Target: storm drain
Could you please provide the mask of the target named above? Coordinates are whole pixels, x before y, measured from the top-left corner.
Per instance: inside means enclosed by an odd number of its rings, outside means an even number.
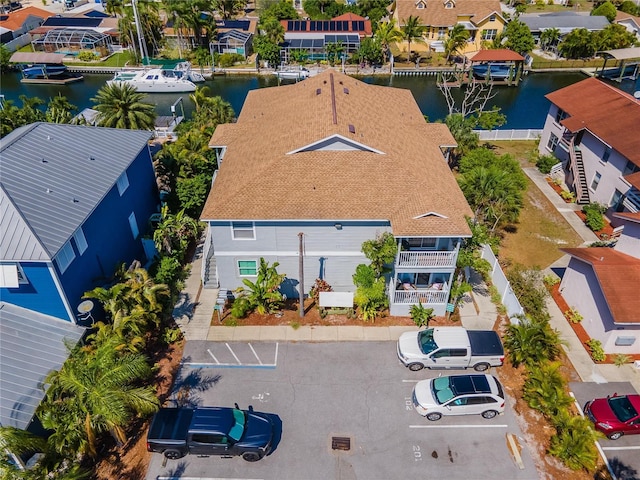
[[[332,438],[332,449],[335,450],[349,451],[351,446],[351,441],[350,437],[341,437],[335,436],[333,437]]]

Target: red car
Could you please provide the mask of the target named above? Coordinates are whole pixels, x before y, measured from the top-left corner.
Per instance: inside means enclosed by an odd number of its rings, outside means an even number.
[[[626,434],[640,434],[640,395],[620,395],[615,394],[606,398],[595,399],[586,403],[583,410],[590,420],[594,422],[596,429],[605,434],[609,439],[616,440]]]

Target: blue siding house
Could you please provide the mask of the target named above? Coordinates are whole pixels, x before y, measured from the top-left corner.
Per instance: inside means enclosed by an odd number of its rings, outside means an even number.
[[[362,243],[386,232],[392,233],[398,244],[398,253],[387,281],[391,315],[409,315],[410,307],[421,302],[437,315],[445,314],[461,240],[472,235],[466,220],[472,213],[447,164],[446,157],[455,142],[446,125],[426,123],[410,91],[367,84],[333,70],[329,70],[297,84],[250,91],[236,123],[218,126],[210,141],[217,154],[219,167],[201,217],[208,225],[204,251],[202,278],[205,288],[233,289],[241,285],[243,278],[255,278],[260,257],[281,263],[277,270],[288,278],[280,289],[289,297],[299,297],[301,281],[306,295],[317,277],[326,280],[335,291],[355,292],[352,277],[358,264],[369,263],[361,251]],[[303,278],[298,274],[301,254],[304,262]]]
[[[139,260],[144,264],[146,260],[141,237],[148,231],[150,215],[158,211],[159,199],[149,146],[150,132],[59,124],[35,123],[16,130],[0,141],[0,288],[0,300],[30,310],[75,323],[79,314],[78,309],[83,293],[95,287],[108,283],[118,263]]]

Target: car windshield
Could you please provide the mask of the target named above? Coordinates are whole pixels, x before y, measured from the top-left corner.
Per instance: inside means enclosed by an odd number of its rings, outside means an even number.
[[[455,396],[453,392],[450,387],[450,377],[440,377],[435,379],[432,383],[432,392],[433,396],[440,405],[450,400]]]
[[[435,341],[433,337],[434,333],[433,329],[427,329],[419,333],[418,340],[419,346],[423,354],[428,354],[438,348],[438,346]]]
[[[239,441],[243,434],[245,427],[245,413],[241,410],[237,409],[233,409],[233,415],[235,422],[231,428],[229,432],[228,436],[235,441]]]
[[[620,397],[612,397],[608,398],[608,402],[611,409],[619,420],[622,422],[625,422],[637,416],[638,414],[627,397],[625,395]]]

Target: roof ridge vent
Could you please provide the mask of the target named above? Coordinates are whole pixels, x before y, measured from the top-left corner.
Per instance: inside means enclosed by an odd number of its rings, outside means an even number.
[[[320,95],[322,90],[320,89],[322,88],[318,88],[317,90],[316,88],[316,95]]]
[[[348,95],[349,93],[349,89],[346,87],[344,87],[343,90],[344,93]]]

